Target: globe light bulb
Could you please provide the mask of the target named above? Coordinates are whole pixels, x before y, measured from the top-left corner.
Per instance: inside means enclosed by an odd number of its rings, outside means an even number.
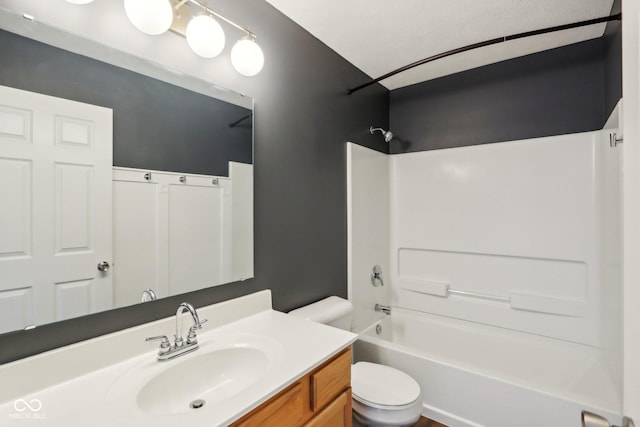
[[[254,40],[245,37],[237,42],[232,49],[231,54],[231,62],[236,71],[242,75],[250,77],[259,73],[263,67],[264,63],[264,55],[261,49]]]
[[[223,30],[219,23],[211,17],[207,15],[200,15],[190,20],[186,30],[186,37],[189,47],[198,55],[205,58],[212,58],[218,56],[222,51],[225,45],[225,35]]]
[[[131,22],[136,28],[144,33],[151,35],[158,35],[164,33],[170,28],[173,21],[173,9],[170,0],[124,0],[125,13]]]

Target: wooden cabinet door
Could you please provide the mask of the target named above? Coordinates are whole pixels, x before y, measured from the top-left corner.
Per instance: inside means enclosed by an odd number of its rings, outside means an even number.
[[[350,387],[351,377],[351,352],[347,351],[340,354],[327,364],[310,375],[311,385],[311,410],[317,411],[333,400],[339,393]]]
[[[304,406],[302,388],[301,382],[297,382],[292,386],[238,421],[232,424],[232,427],[294,427],[300,425],[304,415]]]
[[[325,427],[329,426],[334,427],[352,427],[351,396],[351,389],[349,388],[340,395],[323,410],[305,425],[305,427]]]

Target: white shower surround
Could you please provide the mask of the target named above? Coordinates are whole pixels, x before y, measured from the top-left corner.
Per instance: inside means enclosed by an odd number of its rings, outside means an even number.
[[[355,327],[361,330],[376,316],[371,307],[376,303],[392,304],[393,313],[384,329],[394,331],[386,342],[377,337],[363,338],[356,346],[356,359],[370,359],[410,371],[428,391],[424,394],[425,414],[455,425],[515,425],[518,405],[523,413],[541,413],[538,423],[516,425],[565,425],[569,418],[579,423],[579,408],[597,410],[615,419],[621,412],[622,367],[621,362],[620,193],[620,150],[608,148],[608,133],[601,131],[479,146],[389,156],[350,144],[348,149],[349,265],[349,294],[356,308]],[[366,271],[376,263],[382,265],[387,279],[384,289],[371,287]],[[454,295],[444,296],[448,287],[511,299],[499,301]],[[501,401],[507,395],[514,412],[504,412]],[[433,387],[433,378],[450,380],[438,383],[444,390]],[[502,412],[500,419],[490,416]]]

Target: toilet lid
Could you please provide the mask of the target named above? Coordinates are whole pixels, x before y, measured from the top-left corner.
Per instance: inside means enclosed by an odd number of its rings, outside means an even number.
[[[420,388],[418,384],[412,377],[401,371],[388,366],[366,362],[358,362],[352,366],[351,371],[352,394],[355,399],[364,403],[369,403],[375,406],[406,406],[416,401],[420,395]]]

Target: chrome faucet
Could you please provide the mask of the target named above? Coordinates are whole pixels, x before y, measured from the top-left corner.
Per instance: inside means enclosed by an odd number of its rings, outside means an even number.
[[[195,309],[191,304],[184,302],[179,305],[176,314],[176,330],[174,347],[181,347],[185,345],[197,345],[196,330],[202,329],[202,323],[206,322],[206,320],[201,322]],[[182,315],[186,310],[192,315],[193,324],[189,330],[186,343],[184,341],[182,337]]]
[[[157,299],[157,297],[155,293],[152,289],[146,289],[142,291],[141,302],[143,302],[152,301]]]
[[[202,328],[202,324],[206,322],[206,319],[200,320],[196,310],[191,304],[184,302],[179,305],[176,314],[176,332],[174,336],[174,344],[172,345],[166,335],[145,338],[149,341],[161,340],[160,347],[156,358],[160,361],[169,360],[184,354],[194,351],[198,349],[197,335],[196,331]],[[182,314],[187,310],[191,315],[193,323],[189,330],[186,341],[182,338]]]
[[[387,305],[377,304],[375,304],[374,310],[377,312],[381,312],[387,315],[390,315],[391,313],[391,307]]]

